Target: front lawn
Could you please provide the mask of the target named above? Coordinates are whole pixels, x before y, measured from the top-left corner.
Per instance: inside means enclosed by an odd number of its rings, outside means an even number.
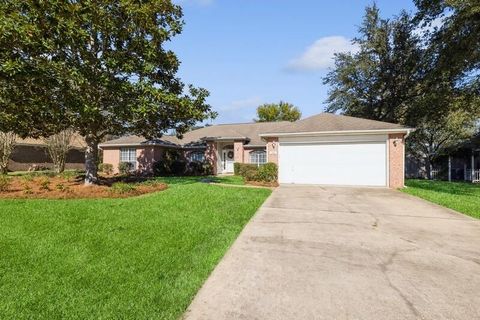
[[[402,189],[403,192],[414,195],[427,200],[452,209],[476,218],[480,218],[480,185],[468,183],[421,180],[407,180],[406,183],[407,188]]]
[[[272,191],[266,189],[230,188],[200,183],[194,178],[164,178],[170,187],[162,192],[126,199],[70,200],[0,200],[0,319],[176,319],[182,315],[197,291],[244,226]]]

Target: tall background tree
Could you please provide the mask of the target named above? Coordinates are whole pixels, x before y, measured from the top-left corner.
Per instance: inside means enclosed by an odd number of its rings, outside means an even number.
[[[279,103],[263,104],[257,108],[257,118],[253,121],[260,122],[290,121],[293,122],[299,120],[301,117],[301,113],[299,109],[292,104],[286,102],[280,101]]]
[[[12,132],[4,132],[0,131],[0,175],[2,175],[7,174],[8,170],[8,165],[10,157],[15,147],[17,136]]]
[[[414,18],[403,12],[392,20],[382,19],[376,6],[367,7],[363,22],[359,29],[359,36],[353,40],[360,48],[357,53],[338,53],[335,58],[335,67],[325,78],[324,83],[332,86],[329,94],[327,111],[378,120],[403,124],[417,129],[407,141],[408,152],[426,162],[426,167],[430,167],[436,158],[446,149],[473,134],[480,115],[478,81],[473,80],[478,74],[478,57],[474,54],[457,54],[451,41],[464,44],[459,50],[478,50],[476,42],[472,41],[471,30],[465,26],[462,30],[468,34],[462,36],[462,32],[454,37],[444,37],[449,24],[456,25],[454,15],[444,18],[441,27],[434,26],[439,8],[448,9],[444,1],[433,1],[436,5],[429,6],[427,2],[417,1],[425,6]],[[471,61],[451,64],[445,62],[456,59],[455,55]],[[461,36],[467,38],[460,41]]]
[[[186,87],[176,75],[180,62],[173,52],[164,48],[165,43],[181,32],[183,24],[181,7],[168,0],[135,1],[129,0],[115,2],[103,0],[95,1],[25,1],[5,0],[0,3],[0,12],[2,19],[0,26],[0,131],[13,131],[23,137],[47,137],[70,127],[85,137],[87,145],[86,154],[86,184],[96,183],[97,179],[97,155],[98,143],[107,135],[138,134],[150,139],[159,137],[171,128],[180,136],[196,123],[217,115],[205,101],[209,93],[204,89],[191,86]]]
[[[54,173],[62,173],[65,169],[65,165],[68,153],[72,148],[72,140],[75,134],[75,130],[69,128],[64,130],[45,139],[44,140],[49,154],[54,166]]]

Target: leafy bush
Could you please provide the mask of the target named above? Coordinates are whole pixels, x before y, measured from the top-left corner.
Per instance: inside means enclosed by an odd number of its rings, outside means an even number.
[[[244,177],[248,181],[273,182],[277,181],[278,173],[278,168],[276,164],[272,163],[268,163],[258,166],[254,164],[248,164],[236,163],[238,175]]]
[[[9,177],[6,175],[0,175],[0,192],[3,192],[8,191],[11,181],[10,177]]]
[[[171,174],[176,175],[184,175],[186,171],[187,162],[181,160],[177,160],[173,162],[172,163],[170,169],[171,170]]]
[[[240,169],[241,163],[235,162],[234,165],[234,175],[240,175]]]
[[[112,185],[110,190],[114,193],[123,194],[131,192],[136,190],[135,186],[134,185],[123,182],[117,182]]]
[[[269,182],[273,182],[277,181],[278,175],[278,166],[274,163],[267,163],[259,167],[255,177],[256,181]]]
[[[132,163],[128,162],[123,162],[119,163],[118,167],[120,174],[126,175],[130,173],[133,169],[133,167]]]
[[[113,174],[113,165],[109,163],[100,163],[98,166],[99,171],[105,174],[109,175]]]
[[[188,175],[194,176],[203,175],[204,170],[203,167],[203,162],[193,161],[187,164],[187,168],[186,173]]]
[[[185,176],[183,175],[191,176],[208,175],[213,173],[213,169],[208,161],[202,162],[196,161],[188,162],[184,160],[181,154],[176,150],[166,150],[163,156],[163,159],[154,163],[153,166],[153,172],[155,176],[168,176],[172,175],[177,176]]]
[[[239,163],[238,166],[238,174],[243,177],[249,180],[248,178],[254,176],[258,170],[258,166],[254,164],[247,164]]]
[[[203,172],[202,175],[213,175],[213,168],[212,164],[208,161],[204,161],[202,164],[203,168]]]

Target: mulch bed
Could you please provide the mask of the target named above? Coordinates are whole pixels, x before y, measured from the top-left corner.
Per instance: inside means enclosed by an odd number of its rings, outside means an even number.
[[[270,187],[272,188],[277,187],[279,186],[278,182],[269,182],[251,181],[246,181],[246,184],[255,186]]]
[[[147,179],[134,177],[127,178],[115,177],[101,177],[98,185],[84,186],[84,176],[68,178],[56,176],[55,177],[39,176],[35,177],[21,176],[10,177],[10,182],[6,191],[0,191],[0,198],[7,199],[62,199],[115,198],[124,198],[136,196],[164,190],[168,188],[166,184],[153,181],[146,183]],[[123,182],[128,184],[132,187],[127,190],[112,188],[112,185],[117,182]]]

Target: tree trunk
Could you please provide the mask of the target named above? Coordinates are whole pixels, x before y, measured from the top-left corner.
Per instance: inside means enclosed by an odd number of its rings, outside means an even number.
[[[89,185],[96,184],[98,181],[97,163],[98,155],[98,139],[91,136],[87,136],[85,140],[86,140],[87,147],[85,151],[85,167],[86,171],[85,180],[85,185]]]
[[[430,158],[428,158],[427,161],[427,178],[430,180],[434,179],[433,178],[433,171],[432,173],[434,166],[434,161]]]

